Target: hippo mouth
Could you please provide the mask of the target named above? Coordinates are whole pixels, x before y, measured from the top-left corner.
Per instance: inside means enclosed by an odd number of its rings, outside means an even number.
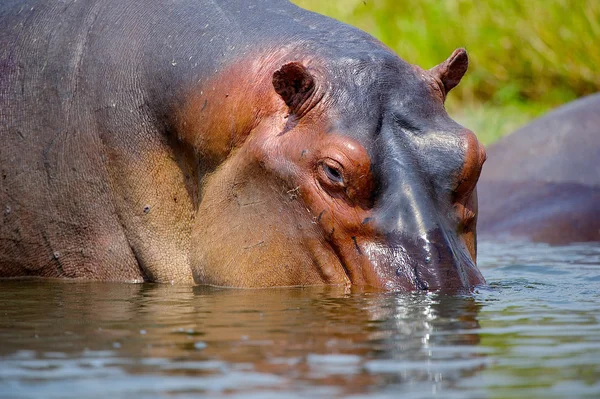
[[[455,245],[448,245],[440,240],[441,236],[446,237],[438,232],[433,232],[425,236],[414,238],[403,237],[395,233],[386,235],[383,240],[372,241],[368,240],[361,241],[354,236],[351,240],[350,254],[340,248],[336,251],[349,281],[352,285],[366,285],[389,291],[446,291],[455,292],[469,290],[475,286],[485,284],[485,280],[465,249]]]

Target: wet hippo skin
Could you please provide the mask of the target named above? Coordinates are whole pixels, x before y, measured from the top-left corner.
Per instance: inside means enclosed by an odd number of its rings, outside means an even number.
[[[600,93],[573,102],[555,110],[499,141],[488,149],[488,160],[483,170],[478,188],[480,205],[480,212],[478,224],[480,233],[487,237],[522,238],[554,244],[564,244],[574,242],[600,241]]]
[[[32,276],[206,284],[234,287],[256,287],[333,284],[370,286],[388,290],[457,290],[485,283],[476,266],[476,183],[486,154],[473,133],[451,120],[444,109],[445,97],[467,72],[467,53],[461,49],[429,71],[407,63],[368,34],[328,18],[301,9],[285,1],[84,1],[3,1],[1,7],[0,110],[1,114],[0,179],[0,277]]]

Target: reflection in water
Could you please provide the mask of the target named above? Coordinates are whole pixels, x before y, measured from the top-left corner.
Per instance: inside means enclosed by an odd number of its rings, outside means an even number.
[[[0,281],[0,398],[169,397],[225,396],[230,397],[286,397],[419,398],[436,396],[446,398],[521,398],[525,397],[600,398],[600,245],[559,247],[520,243],[480,244],[480,266],[490,286],[469,295],[414,294],[406,295],[356,290],[347,292],[338,287],[237,290],[143,284],[72,283],[52,281]]]
[[[377,388],[398,392],[407,383],[420,384],[430,393],[463,376],[472,374],[483,366],[482,354],[472,347],[479,342],[478,334],[470,332],[478,327],[477,316],[480,307],[473,298],[417,294],[411,295],[386,294],[364,291],[347,292],[337,287],[254,290],[223,290],[204,287],[87,283],[29,282],[3,282],[0,300],[5,316],[0,323],[0,356],[6,360],[0,371],[0,388],[9,376],[21,382],[12,387],[31,392],[27,386],[32,370],[37,370],[35,379],[43,381],[46,389],[59,381],[77,396],[78,385],[70,377],[91,376],[98,383],[110,376],[112,383],[135,375],[138,383],[150,375],[166,384],[158,392],[248,393],[263,390],[321,392],[336,395],[367,393]],[[126,390],[137,391],[140,387],[132,381]]]

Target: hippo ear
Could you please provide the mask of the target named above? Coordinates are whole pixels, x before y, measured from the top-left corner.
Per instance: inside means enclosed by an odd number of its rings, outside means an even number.
[[[308,71],[305,66],[298,62],[291,62],[283,66],[273,74],[273,84],[275,91],[279,94],[290,109],[290,113],[299,114],[303,104],[310,98],[315,88],[315,84],[314,77]]]
[[[443,84],[446,95],[452,88],[458,85],[461,79],[467,71],[468,65],[468,58],[466,50],[461,48],[455,50],[447,60],[440,64],[430,69],[430,72],[440,79]]]

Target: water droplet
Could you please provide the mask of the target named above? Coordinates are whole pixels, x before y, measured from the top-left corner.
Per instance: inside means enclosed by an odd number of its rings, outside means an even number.
[[[207,344],[201,341],[197,341],[199,342],[194,343],[194,348],[198,350],[199,350],[203,349],[207,347]]]

